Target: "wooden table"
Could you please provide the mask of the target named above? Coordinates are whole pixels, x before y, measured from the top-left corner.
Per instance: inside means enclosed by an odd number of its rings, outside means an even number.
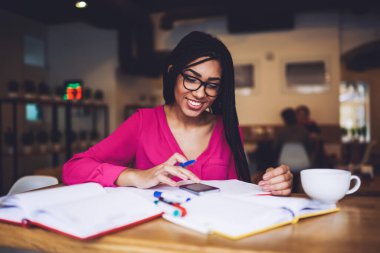
[[[375,196],[348,196],[339,203],[340,212],[322,216],[301,220],[298,224],[290,225],[237,241],[225,239],[215,235],[203,235],[170,223],[162,219],[158,219],[126,230],[105,236],[99,239],[88,241],[81,241],[68,238],[64,236],[37,228],[26,228],[0,223],[0,245],[3,246],[32,249],[47,252],[105,252],[109,253],[118,252],[135,252],[164,253],[179,252],[183,253],[194,252],[222,253],[229,252],[334,252],[380,252],[380,198]]]

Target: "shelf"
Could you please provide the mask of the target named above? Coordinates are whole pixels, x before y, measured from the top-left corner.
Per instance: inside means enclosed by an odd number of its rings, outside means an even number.
[[[0,98],[0,103],[24,103],[22,104],[29,103],[37,103],[43,105],[50,105],[65,106],[70,105],[74,107],[92,107],[103,108],[107,108],[107,106],[105,102],[92,101],[75,101],[57,100],[51,99],[31,98],[20,97],[14,98],[7,97],[5,98]]]
[[[108,105],[103,102],[91,100],[77,101],[56,100],[51,97],[25,98],[27,97],[8,97],[0,98],[0,182],[4,182],[3,177],[4,168],[3,165],[3,160],[11,160],[13,165],[12,168],[12,181],[15,182],[20,175],[19,166],[22,160],[26,158],[37,157],[41,159],[45,159],[51,157],[51,167],[61,166],[63,162],[71,158],[73,154],[85,151],[89,147],[83,148],[77,147],[76,142],[73,146],[73,140],[68,133],[72,132],[73,122],[73,115],[77,108],[91,110],[90,119],[86,116],[86,120],[91,120],[91,123],[87,124],[88,131],[96,131],[100,134],[97,129],[98,125],[98,112],[103,113],[102,123],[104,124],[104,136],[108,136],[109,130],[109,114]],[[63,133],[67,133],[63,136],[64,139],[61,144],[61,150],[57,151],[52,151],[53,147],[49,146],[50,149],[45,152],[41,152],[37,144],[32,145],[32,152],[29,154],[25,154],[23,148],[25,146],[17,142],[15,148],[17,148],[17,153],[9,154],[5,145],[3,146],[4,139],[3,118],[3,113],[4,109],[10,112],[10,118],[7,114],[7,119],[11,125],[11,130],[18,139],[22,137],[20,131],[24,126],[18,114],[26,112],[20,110],[23,105],[28,103],[35,103],[41,106],[51,108],[50,117],[51,117],[49,131],[54,132],[59,131],[60,121],[63,121],[64,125]],[[5,108],[1,106],[6,105],[8,106]]]
[[[38,156],[50,155],[55,154],[65,154],[66,152],[67,151],[63,148],[60,148],[62,149],[58,151],[48,150],[45,152],[40,152],[36,150],[32,150],[30,154],[22,153],[24,152],[20,152],[16,155],[19,157]],[[83,152],[89,148],[82,149],[80,148],[76,148],[71,150],[73,151],[71,152],[76,153]],[[3,153],[0,155],[4,158],[9,157],[13,157],[14,154],[7,153]]]
[[[48,150],[45,152],[41,152],[37,150],[33,150],[29,153],[27,154],[23,152],[18,152],[17,156],[41,156],[55,154],[64,154],[66,152],[65,149],[61,148],[62,149],[58,151]],[[3,153],[2,156],[5,157],[13,157],[14,154],[8,153]]]
[[[50,151],[44,153],[36,152],[32,151],[34,152],[29,153],[31,154],[19,153],[18,152],[17,157],[23,157],[40,156],[45,156],[55,154],[61,155],[59,154],[65,154],[65,151],[54,152]],[[2,156],[4,158],[13,158],[13,154],[5,153],[3,153]]]

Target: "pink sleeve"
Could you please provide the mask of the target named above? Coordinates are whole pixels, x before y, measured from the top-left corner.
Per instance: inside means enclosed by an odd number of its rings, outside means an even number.
[[[65,184],[75,184],[87,182],[96,182],[104,186],[115,186],[115,182],[122,171],[126,169],[126,165],[134,160],[140,134],[140,131],[142,127],[141,113],[137,112],[129,118],[110,135],[106,138],[86,151],[75,155],[63,165],[62,179]]]
[[[229,163],[228,174],[228,179],[238,179],[236,171],[235,163],[233,154],[231,151],[231,158]],[[241,127],[239,127],[239,132],[241,140],[244,149],[243,133]]]

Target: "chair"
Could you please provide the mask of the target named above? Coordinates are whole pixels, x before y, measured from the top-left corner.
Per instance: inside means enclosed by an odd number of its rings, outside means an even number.
[[[278,164],[283,164],[289,166],[291,171],[294,172],[298,172],[304,169],[310,168],[311,164],[309,157],[303,144],[296,142],[290,142],[284,144],[281,150],[278,162],[280,163]]]
[[[351,163],[348,165],[348,169],[352,172],[354,173],[357,171],[358,171],[363,174],[368,174],[372,179],[374,176],[373,166],[370,164],[369,163],[371,153],[373,148],[377,143],[377,141],[375,140],[373,140],[367,145],[362,158],[360,162],[357,164]]]
[[[372,140],[367,146],[364,152],[363,158],[362,159],[360,163],[361,164],[367,164],[369,161],[370,155],[373,148],[377,143],[377,141],[376,140]]]
[[[45,187],[58,184],[58,179],[54,177],[50,176],[38,175],[31,175],[29,176],[25,176],[17,180],[12,186],[7,195],[11,195],[36,189]]]

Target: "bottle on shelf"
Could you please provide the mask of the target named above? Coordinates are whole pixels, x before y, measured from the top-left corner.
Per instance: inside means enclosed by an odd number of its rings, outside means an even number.
[[[53,98],[55,101],[61,101],[63,99],[64,91],[64,87],[60,86],[56,86],[54,89],[54,93]]]
[[[78,144],[77,140],[78,138],[76,137],[78,137],[76,132],[75,131],[71,131],[70,133],[71,147],[74,149],[78,148]]]
[[[46,100],[50,99],[50,89],[48,85],[44,82],[40,82],[42,83],[39,83],[38,87],[38,91],[39,97],[40,98],[44,100]]]
[[[24,83],[24,97],[28,99],[32,99],[36,97],[36,87],[35,83],[31,80],[26,80]]]
[[[37,134],[36,138],[39,145],[40,152],[43,154],[47,152],[48,148],[48,138],[49,140],[48,132],[45,130],[40,130]]]
[[[14,131],[13,133],[9,127],[6,132],[4,134],[4,141],[6,145],[6,153],[10,155],[11,155],[14,153],[15,137]]]
[[[32,148],[35,141],[35,137],[33,132],[31,130],[24,132],[22,135],[23,153],[26,155],[30,155],[32,152]]]
[[[100,136],[98,132],[99,131],[94,130],[92,132],[91,130],[90,139],[90,144],[91,146],[95,145],[98,141]]]
[[[52,131],[51,135],[52,147],[53,151],[56,153],[60,152],[61,148],[61,142],[60,144],[62,137],[62,133],[58,130],[56,131]]]
[[[104,95],[103,91],[99,90],[95,90],[94,97],[96,103],[101,104],[103,103]]]
[[[84,103],[91,103],[92,101],[92,90],[89,88],[85,88],[83,93]]]
[[[84,150],[85,149],[88,147],[88,135],[87,131],[83,130],[82,129],[79,133],[79,143],[80,149]]]
[[[17,98],[19,95],[19,85],[17,81],[13,80],[8,83],[8,97],[13,98]]]

